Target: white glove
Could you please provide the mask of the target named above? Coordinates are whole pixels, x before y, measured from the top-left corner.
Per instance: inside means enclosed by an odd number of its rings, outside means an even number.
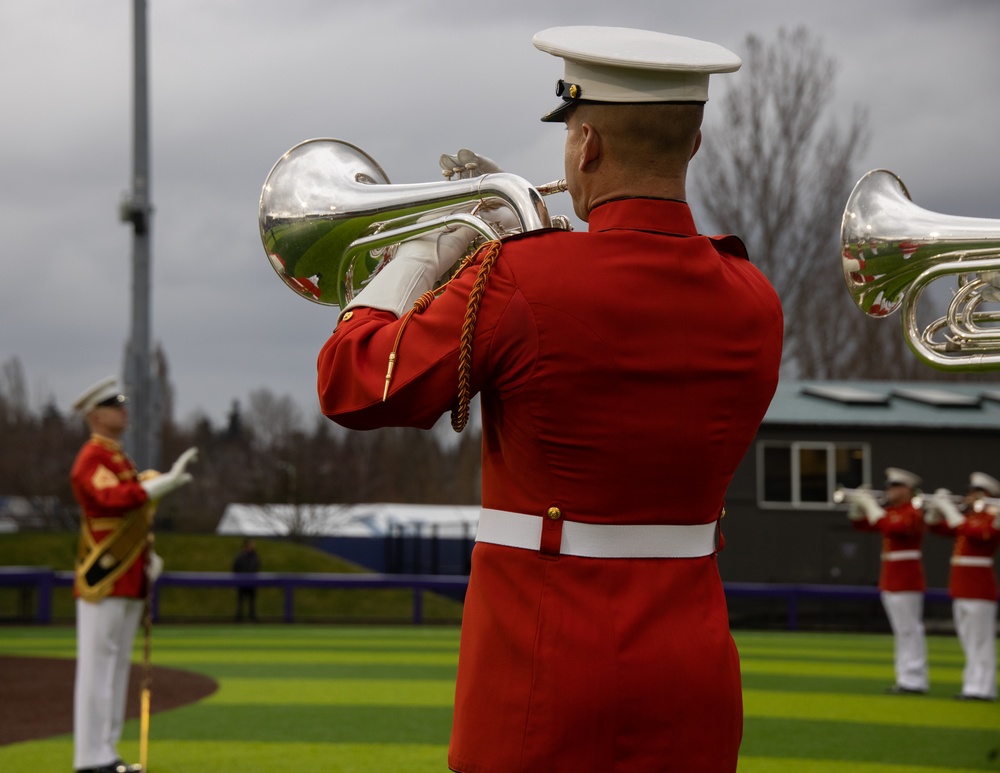
[[[175,474],[179,474],[185,472],[187,466],[197,460],[199,450],[195,447],[190,447],[180,455],[171,467],[170,473]]]
[[[873,526],[885,516],[885,510],[878,504],[870,493],[864,492],[850,494],[850,499],[852,506],[856,506],[866,520]]]
[[[487,174],[504,172],[502,168],[492,160],[467,149],[460,149],[456,155],[442,154],[440,158],[440,165],[447,179],[468,179]],[[491,205],[479,211],[478,216],[492,225],[501,237],[506,235],[523,232],[523,225],[513,209],[504,205]]]
[[[987,271],[978,273],[978,278],[987,284],[981,291],[982,296],[984,300],[993,302],[1000,301],[1000,272],[996,271]]]
[[[390,311],[400,318],[410,309],[419,297],[433,288],[452,266],[464,257],[471,243],[479,235],[473,228],[461,226],[447,231],[436,231],[400,244],[397,249],[395,255],[356,297],[344,307],[343,312],[357,306]]]
[[[865,513],[859,501],[853,496],[848,497],[849,505],[847,514],[848,518],[853,521],[860,521],[865,520]]]
[[[149,499],[155,501],[192,481],[194,477],[185,470],[186,466],[197,458],[197,448],[192,447],[185,451],[175,462],[167,473],[143,481],[139,483],[146,492]]]
[[[931,498],[931,507],[944,518],[944,520],[950,528],[956,528],[965,522],[965,518],[958,510],[951,498],[951,493],[949,489],[940,488],[936,490]]]
[[[155,583],[162,573],[164,566],[164,560],[155,551],[151,549],[148,554],[148,559],[146,567],[146,574],[150,583]]]
[[[468,179],[491,173],[495,173],[504,171],[495,162],[485,156],[481,156],[468,149],[460,149],[456,155],[442,154],[439,161],[444,176],[449,179]]]

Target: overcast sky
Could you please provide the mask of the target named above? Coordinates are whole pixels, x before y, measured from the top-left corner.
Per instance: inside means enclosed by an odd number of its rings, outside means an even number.
[[[308,418],[318,413],[314,392],[316,354],[335,324],[336,309],[306,302],[284,286],[269,266],[260,243],[257,220],[260,189],[273,163],[290,147],[310,137],[332,136],[358,144],[377,160],[394,183],[439,180],[437,157],[470,146],[537,184],[562,177],[562,129],[537,119],[554,105],[553,85],[562,74],[562,61],[534,49],[530,37],[546,27],[574,24],[638,27],[711,40],[742,54],[747,33],[773,39],[779,27],[807,26],[837,61],[836,110],[846,118],[855,104],[869,109],[872,140],[857,175],[880,166],[900,174],[917,204],[938,212],[1000,218],[1000,2],[989,0],[839,0],[835,3],[794,0],[628,0],[517,0],[494,2],[295,0],[148,0],[153,260],[152,337],[166,349],[176,399],[175,418],[185,422],[200,412],[221,423],[232,402],[261,387],[296,399]],[[132,175],[132,0],[33,0],[0,4],[0,70],[3,74],[3,142],[0,146],[0,229],[3,235],[3,274],[0,280],[0,364],[18,356],[24,366],[34,409],[53,399],[64,412],[81,389],[120,368],[131,315],[131,229],[118,222],[118,203]],[[565,194],[547,200],[552,214],[572,212]],[[839,277],[838,255],[830,254],[831,278]],[[717,78],[711,94],[723,94]]]

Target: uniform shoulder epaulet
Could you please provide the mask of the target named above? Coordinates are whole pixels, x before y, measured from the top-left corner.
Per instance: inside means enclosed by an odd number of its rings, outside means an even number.
[[[718,251],[733,257],[749,260],[748,252],[744,243],[737,235],[721,235],[708,237],[713,243]]]

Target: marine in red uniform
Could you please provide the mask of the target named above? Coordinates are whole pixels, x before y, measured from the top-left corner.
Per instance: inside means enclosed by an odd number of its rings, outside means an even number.
[[[929,683],[925,633],[923,622],[923,597],[926,587],[922,563],[922,542],[925,529],[923,514],[913,503],[914,490],[920,483],[920,478],[911,472],[897,468],[887,468],[884,506],[878,504],[873,497],[865,492],[853,492],[847,496],[852,504],[848,514],[857,530],[878,532],[882,538],[881,569],[879,583],[882,600],[894,637],[895,684],[888,691],[895,693],[926,693]]]
[[[156,500],[192,479],[183,469],[197,456],[194,449],[187,450],[168,473],[141,480],[135,466],[118,443],[128,424],[127,399],[120,393],[116,377],[109,377],[87,389],[75,402],[73,407],[83,415],[92,434],[76,458],[70,476],[72,489],[81,509],[81,536],[74,588],[77,618],[77,664],[74,697],[74,769],[80,773],[126,773],[143,770],[140,765],[127,765],[118,756],[116,747],[123,729],[132,648],[147,589],[148,535]]]
[[[536,46],[566,59],[564,102],[550,117],[566,121],[566,174],[576,213],[590,225],[587,233],[538,230],[485,246],[472,269],[466,270],[421,312],[404,318],[413,301],[463,252],[469,237],[453,233],[404,243],[394,259],[348,307],[319,357],[319,396],[324,413],[344,426],[363,429],[392,425],[430,427],[456,403],[463,326],[478,273],[493,262],[476,317],[467,378],[483,403],[482,512],[465,605],[449,766],[464,773],[529,771],[734,772],[743,728],[740,672],[716,560],[717,529],[727,485],[757,430],[776,387],[783,319],[777,295],[735,239],[699,236],[684,196],[686,164],[697,148],[709,71],[730,71],[740,63],[734,55],[709,43],[632,30],[560,28],[536,35]],[[577,58],[600,59],[601,67],[578,66]],[[386,368],[393,351],[395,365],[386,393]]]
[[[998,590],[993,558],[1000,546],[1000,508],[995,504],[1000,493],[1000,481],[982,472],[973,472],[970,477],[961,512],[952,501],[949,491],[939,489],[931,499],[926,518],[932,533],[955,538],[954,549],[950,561],[949,594],[952,598],[953,618],[965,658],[962,690],[955,698],[969,700],[995,700],[997,696],[996,622]]]

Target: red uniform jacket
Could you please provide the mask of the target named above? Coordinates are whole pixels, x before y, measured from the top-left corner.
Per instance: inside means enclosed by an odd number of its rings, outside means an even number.
[[[876,531],[882,535],[882,558],[879,585],[880,590],[890,592],[901,592],[924,591],[926,587],[920,554],[925,527],[923,513],[909,502],[899,505],[889,505],[885,507],[886,515],[873,526],[866,520],[852,522],[855,528],[864,531]],[[901,560],[895,560],[892,554],[904,552],[916,552],[917,557]]]
[[[949,579],[949,593],[952,598],[973,599],[996,601],[998,597],[998,587],[994,566],[968,566],[954,560],[959,557],[973,557],[992,560],[1000,544],[1000,533],[995,524],[995,514],[990,512],[966,512],[966,522],[953,529],[943,522],[930,527],[931,531],[940,535],[955,537],[955,542]]]
[[[472,382],[483,403],[482,499],[486,508],[541,515],[556,505],[568,520],[625,524],[699,524],[717,520],[728,483],[752,441],[776,387],[783,328],[779,299],[765,278],[746,260],[741,243],[698,236],[686,203],[631,198],[607,203],[592,211],[588,233],[538,231],[505,241],[482,300],[475,332]],[[726,605],[714,556],[689,559],[603,559],[541,556],[535,551],[481,543],[476,545],[465,607],[449,765],[457,771],[718,771],[734,770],[743,727],[738,656],[729,634]],[[323,412],[346,427],[431,426],[455,402],[460,332],[475,271],[467,271],[404,329],[389,399],[381,402],[388,358],[400,326],[393,314],[361,308],[339,325],[319,356],[319,394]]]
[[[94,434],[77,455],[71,473],[71,485],[82,512],[81,517],[87,521],[94,539],[98,542],[115,530],[124,517],[148,500],[146,492],[138,483],[136,468],[117,442]],[[145,550],[115,583],[110,595],[139,598],[145,595]]]

